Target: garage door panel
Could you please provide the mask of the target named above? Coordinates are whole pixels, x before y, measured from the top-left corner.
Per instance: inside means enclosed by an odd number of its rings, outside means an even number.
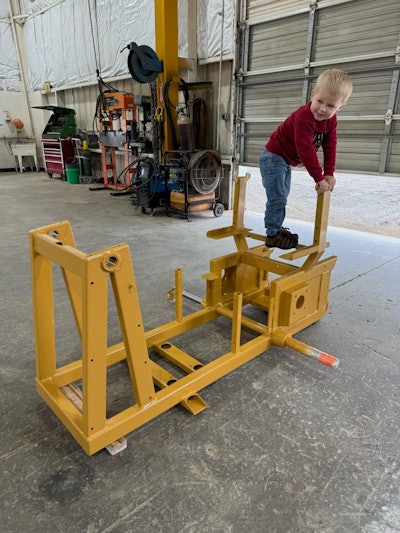
[[[255,140],[253,139],[246,139],[245,148],[244,160],[247,161],[252,161],[256,163],[256,166],[258,166],[258,161],[261,151],[263,148],[265,143],[260,145],[259,143],[255,142]]]
[[[338,68],[349,72],[353,80],[353,94],[348,103],[338,116],[339,147],[337,168],[359,171],[400,173],[399,80],[400,54],[399,50],[400,10],[399,0],[386,0],[380,3],[373,0],[320,0],[316,2],[250,0],[246,5],[248,18],[245,22],[242,43],[244,43],[237,67],[241,72],[237,85],[237,152],[246,164],[258,164],[260,141],[264,143],[272,131],[294,110],[309,100],[311,89],[319,74],[328,68]]]
[[[344,30],[348,27],[351,31],[341,32],[345,35],[359,34],[363,41],[368,47],[369,43],[368,39],[369,35],[362,34],[362,29],[366,29],[370,31],[370,37],[379,38],[383,32],[392,31],[396,31],[396,22],[399,18],[399,6],[397,0],[386,0],[383,2],[379,2],[368,0],[358,0],[341,3],[318,10],[320,25],[331,26],[339,25]],[[323,8],[323,2],[318,2],[321,8]]]
[[[295,68],[291,67],[286,70],[280,70],[254,75],[246,75],[239,84],[244,89],[250,87],[260,86],[262,88],[273,85],[277,86],[278,91],[281,84],[288,84],[292,83],[298,87],[299,76],[302,76],[303,68]]]
[[[354,88],[353,94],[346,107],[346,114],[353,114],[358,116],[379,115],[384,119],[388,106],[391,90],[392,78],[391,74],[382,73],[379,78],[375,76],[361,78],[355,76],[353,80]]]
[[[304,49],[306,45],[308,18],[306,15],[290,17],[284,21],[276,21],[264,23],[256,26],[251,26],[249,30],[249,56],[248,71],[255,71],[282,65],[283,57],[286,64],[304,63]]]
[[[250,161],[258,166],[258,159],[261,152],[265,145],[270,134],[276,125],[261,123],[257,123],[255,124],[245,124],[242,130],[242,146],[243,150],[242,157],[242,161]]]
[[[393,142],[391,154],[388,165],[387,172],[392,173],[396,173],[398,168],[400,168],[400,141],[397,141]]]
[[[356,169],[359,171],[371,172],[371,169],[379,165],[380,159],[380,153],[381,151],[379,146],[376,142],[367,140],[361,144],[358,140],[351,141],[351,139],[346,142],[345,148],[342,143],[338,148],[337,157],[337,163],[336,167],[339,169],[348,170],[352,170]]]
[[[279,117],[284,118],[294,109],[302,105],[302,95],[298,88],[293,84],[286,85],[280,89],[276,86],[272,86],[268,85],[263,88],[259,87],[246,89],[243,94],[245,95],[245,102],[243,108],[246,118],[269,119],[272,117]]]
[[[346,56],[351,55],[368,54],[371,49],[371,40],[374,44],[372,52],[377,53],[383,52],[394,53],[390,43],[395,43],[398,36],[400,16],[398,1],[386,2],[384,11],[380,2],[372,4],[369,0],[365,0],[336,6],[319,11],[317,30],[316,53],[314,60],[318,61],[321,55],[331,54],[335,56],[342,55]]]
[[[360,136],[367,137],[375,136],[377,141],[382,138],[385,134],[385,125],[384,121],[363,121],[361,120],[356,122],[354,121],[348,122],[344,121],[339,121],[338,128],[338,138],[342,140],[346,137]]]
[[[400,141],[400,123],[399,121],[395,121],[393,125],[393,135],[394,141]]]
[[[251,120],[253,119],[258,120],[269,121],[275,118],[274,122],[278,124],[284,120],[289,113],[289,109],[295,108],[299,106],[297,101],[293,99],[289,104],[292,107],[288,108],[288,106],[289,98],[286,102],[282,101],[276,101],[272,100],[268,102],[269,106],[264,106],[256,105],[252,106],[250,103],[243,108],[246,113],[246,120]]]
[[[303,9],[307,11],[310,1],[308,0],[248,0],[246,3],[246,10],[247,18],[251,20],[256,19],[279,17],[283,10],[286,12],[291,12]]]

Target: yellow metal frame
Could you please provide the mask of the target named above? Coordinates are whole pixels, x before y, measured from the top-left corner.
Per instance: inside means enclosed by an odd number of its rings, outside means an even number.
[[[159,75],[157,79],[157,102],[158,108],[157,115],[166,119],[163,122],[164,133],[162,142],[163,146],[163,152],[174,148],[172,141],[172,134],[167,120],[165,111],[166,107],[171,105],[170,109],[175,121],[177,116],[175,109],[178,104],[178,92],[181,81],[179,74],[178,39],[178,4],[177,0],[172,1],[164,0],[154,0],[155,15],[155,29],[156,51],[158,56],[163,62],[163,70]],[[169,79],[172,79],[169,94],[169,98],[170,102],[164,102],[164,86]],[[163,110],[160,116],[161,109]]]
[[[249,248],[248,240],[264,241],[265,237],[254,233],[243,225],[247,176],[235,179],[235,200],[232,226],[207,232],[207,236],[214,239],[233,237],[238,251],[210,261],[210,273],[205,274],[206,295],[199,310],[184,317],[182,270],[175,271],[175,319],[146,333],[143,323],[129,247],[122,243],[87,255],[76,248],[70,224],[64,221],[30,231],[30,246],[37,372],[36,383],[38,392],[88,454],[93,454],[179,403],[195,415],[207,406],[197,392],[275,345],[289,347],[332,367],[339,365],[336,358],[293,338],[294,334],[318,320],[327,312],[330,275],[337,257],[319,260],[327,247],[326,234],[330,192],[318,196],[313,243],[284,254],[278,259],[271,258],[271,251],[262,244]],[[53,264],[60,265],[82,345],[82,352],[76,360],[64,366],[57,366],[54,304]],[[183,351],[170,340],[194,328],[212,321],[221,316],[231,319],[231,346],[228,352],[208,363]],[[133,405],[110,417],[106,415],[107,382],[107,368],[122,361],[127,361],[134,399]],[[111,283],[122,334],[122,342],[112,346],[107,345],[109,279]],[[248,304],[267,310],[265,324],[244,316],[241,309]],[[179,379],[150,358],[150,348],[185,374]],[[241,343],[242,328],[248,328],[255,336],[249,341]]]

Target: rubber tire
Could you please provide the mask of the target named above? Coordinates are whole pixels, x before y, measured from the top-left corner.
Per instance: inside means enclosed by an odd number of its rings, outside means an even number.
[[[218,204],[215,204],[213,211],[215,217],[220,217],[223,215],[224,211],[224,205],[220,203],[216,203]]]

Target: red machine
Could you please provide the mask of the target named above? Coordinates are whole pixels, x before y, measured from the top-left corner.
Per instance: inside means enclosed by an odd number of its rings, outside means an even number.
[[[136,126],[136,108],[133,95],[116,92],[105,92],[100,95],[98,103],[97,117],[99,121],[101,150],[102,156],[103,187],[121,190],[127,189],[130,183],[129,178],[131,172],[135,172],[129,166],[129,143]],[[125,179],[121,182],[117,173],[116,150],[123,150],[124,162]]]

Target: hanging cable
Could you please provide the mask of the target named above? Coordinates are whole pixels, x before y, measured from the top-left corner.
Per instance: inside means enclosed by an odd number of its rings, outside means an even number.
[[[101,69],[100,64],[100,51],[99,53],[100,46],[99,48],[98,31],[97,34],[97,51],[96,48],[95,37],[94,32],[92,15],[91,2],[93,0],[88,0],[88,7],[90,27],[92,41],[93,51],[94,56],[95,60],[96,73],[99,78]],[[95,10],[96,8],[96,2],[94,2]],[[96,22],[97,20],[97,12],[96,14]],[[96,27],[97,29],[97,24]]]

